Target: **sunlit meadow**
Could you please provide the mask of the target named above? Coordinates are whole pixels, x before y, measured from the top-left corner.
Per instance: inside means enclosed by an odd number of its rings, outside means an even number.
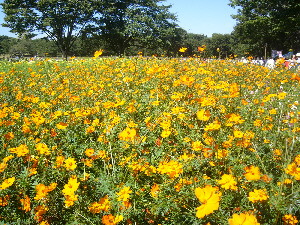
[[[260,66],[219,60],[205,62],[198,58],[146,58],[141,56],[129,58],[100,58],[100,54],[90,59],[73,59],[67,62],[63,61],[0,62],[0,133],[1,137],[0,166],[0,224],[167,224],[201,224],[205,225],[228,224],[281,224],[296,225],[300,217],[300,82],[300,74],[280,67],[273,70]]]

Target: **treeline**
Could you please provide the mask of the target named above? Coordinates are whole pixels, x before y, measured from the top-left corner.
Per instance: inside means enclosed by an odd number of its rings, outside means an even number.
[[[51,56],[62,56],[66,58],[70,56],[92,56],[96,50],[105,49],[104,55],[136,55],[139,51],[144,55],[155,55],[176,56],[180,54],[185,56],[200,55],[204,57],[212,57],[223,58],[236,56],[271,57],[271,50],[280,50],[287,53],[291,49],[295,52],[300,52],[300,4],[292,0],[281,1],[273,0],[254,0],[250,1],[236,0],[230,0],[230,5],[237,8],[237,15],[232,16],[238,21],[231,34],[213,34],[211,38],[201,34],[191,34],[178,26],[176,16],[169,11],[171,5],[165,5],[163,0],[45,0],[41,1],[37,0],[26,1],[20,0],[4,0],[1,4],[5,16],[3,25],[10,28],[12,32],[18,35],[17,39],[4,36],[0,37],[0,54]],[[178,50],[183,47],[187,48],[185,52],[179,53]],[[43,34],[46,38],[36,38],[38,34]]]
[[[141,54],[145,56],[150,56],[154,55],[159,56],[167,56],[171,57],[182,56],[193,56],[224,58],[247,54],[241,49],[236,48],[237,44],[236,40],[232,34],[213,34],[211,38],[201,34],[188,33],[182,29],[179,29],[177,34],[165,40],[163,44],[156,43],[156,45],[148,47],[147,45],[144,46],[137,41],[135,45],[129,46],[124,53],[126,56]],[[5,36],[0,36],[0,54],[2,57],[62,57],[62,54],[59,48],[54,41],[48,39],[47,37],[30,39],[28,38],[16,38]],[[110,56],[114,56],[119,55],[119,52],[109,46],[103,37],[94,35],[93,37],[77,37],[69,52],[69,56],[84,57],[89,57],[93,56],[94,52],[100,49],[104,50],[103,55]],[[184,53],[178,52],[181,47],[188,48]]]

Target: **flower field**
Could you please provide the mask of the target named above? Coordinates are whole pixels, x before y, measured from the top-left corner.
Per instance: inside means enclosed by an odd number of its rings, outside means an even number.
[[[228,224],[232,225],[247,224],[297,224],[300,218],[300,76],[282,68],[271,70],[265,67],[219,60],[204,62],[197,58],[182,59],[150,58],[137,57],[129,58],[96,58],[92,59],[65,61],[0,62],[0,133],[1,137],[0,166],[0,224],[173,224]]]

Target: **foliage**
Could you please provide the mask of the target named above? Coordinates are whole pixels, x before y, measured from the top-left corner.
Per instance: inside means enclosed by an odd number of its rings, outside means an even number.
[[[235,50],[236,45],[234,45],[234,39],[233,35],[229,34],[220,34],[214,33],[211,38],[208,38],[204,40],[204,44],[205,44],[207,48],[206,50],[208,55],[210,56],[214,56],[218,58],[227,58],[231,55],[234,55],[236,48]]]
[[[112,0],[105,0],[101,8],[102,18],[101,16],[100,23],[101,35],[107,44],[107,48],[111,49],[120,55],[124,55],[126,49],[131,46],[138,46],[139,48],[146,47],[155,49],[160,46],[163,46],[165,39],[175,34],[177,24],[175,23],[176,17],[172,14],[169,11],[170,6],[163,5],[161,0],[137,0],[133,1],[125,0],[118,1]]]
[[[0,62],[0,125],[1,148],[0,153],[0,224],[199,224],[248,224],[296,224],[300,216],[299,206],[300,174],[300,146],[299,75],[283,68],[270,69],[254,65],[218,60],[204,62],[197,58],[177,58],[171,59],[150,57],[113,58],[100,56],[103,51],[98,51],[93,59],[64,61]]]
[[[299,13],[300,7],[300,3],[296,2],[293,0],[282,1],[272,0],[254,0],[250,1],[236,0],[231,0],[230,6],[237,7],[238,14],[234,16],[238,23],[235,28],[235,33],[241,43],[250,44],[252,54],[256,54],[260,53],[267,43],[268,50],[275,49],[287,51],[290,49],[299,50],[300,40],[299,36],[300,24],[300,17]]]
[[[99,6],[98,1],[86,0],[79,1],[75,0],[57,1],[59,0],[49,1],[42,1],[34,0],[30,1],[14,0],[6,0],[1,4],[5,15],[5,26],[11,28],[11,31],[20,35],[32,36],[38,32],[45,34],[52,40],[54,40],[64,56],[67,57],[75,39],[74,38],[82,32],[91,24],[95,22],[96,7]]]

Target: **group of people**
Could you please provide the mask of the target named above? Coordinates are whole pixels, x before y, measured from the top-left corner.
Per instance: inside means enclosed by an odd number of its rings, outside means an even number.
[[[260,58],[249,60],[248,60],[244,57],[241,58],[241,62],[246,63],[252,63],[258,65],[265,66],[271,69],[275,68],[276,66],[288,68],[286,69],[294,69],[292,68],[298,69],[300,65],[300,54],[298,53],[297,55],[293,55],[291,59],[287,59],[284,57],[283,56],[274,58],[270,58],[266,60]]]

